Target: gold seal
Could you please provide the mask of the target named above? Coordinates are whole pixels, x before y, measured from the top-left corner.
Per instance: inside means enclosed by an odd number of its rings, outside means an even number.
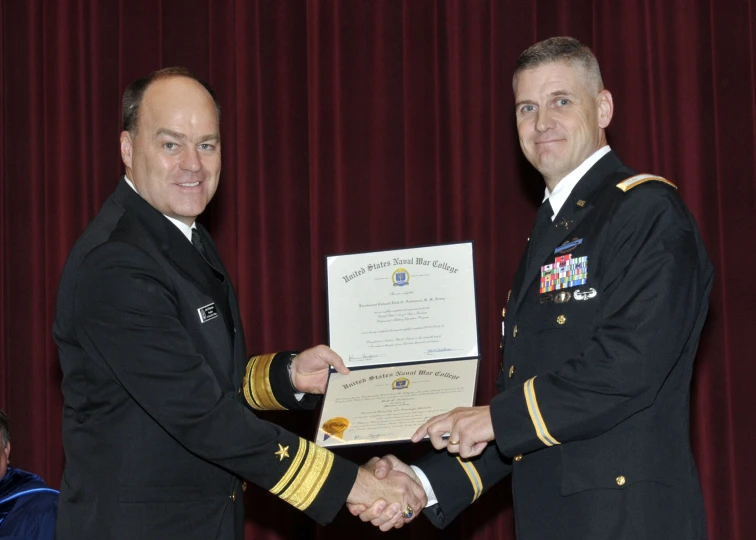
[[[323,424],[322,429],[327,435],[326,439],[331,436],[341,439],[343,439],[343,435],[350,424],[348,419],[343,417],[335,417],[328,420]]]
[[[409,387],[410,385],[410,381],[408,378],[404,377],[400,377],[392,382],[392,389],[397,390],[401,390]]]

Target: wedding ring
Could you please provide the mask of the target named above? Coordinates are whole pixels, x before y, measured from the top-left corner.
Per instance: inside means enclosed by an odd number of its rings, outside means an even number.
[[[404,518],[409,519],[413,517],[414,516],[414,512],[412,508],[408,505],[407,505],[404,510],[404,515],[403,513]]]
[[[454,441],[450,440],[448,442],[449,445],[459,445],[460,443],[460,441],[458,440]]]

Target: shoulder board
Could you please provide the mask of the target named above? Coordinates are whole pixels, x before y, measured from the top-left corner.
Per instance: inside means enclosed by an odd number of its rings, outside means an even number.
[[[641,174],[629,178],[617,184],[616,187],[625,192],[641,184],[651,181],[655,181],[664,183],[676,189],[678,188],[675,184],[661,177],[648,174]]]

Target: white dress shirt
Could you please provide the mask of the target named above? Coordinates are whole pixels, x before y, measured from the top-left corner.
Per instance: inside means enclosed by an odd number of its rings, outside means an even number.
[[[608,145],[605,145],[590,156],[580,165],[561,180],[558,183],[551,194],[546,186],[543,201],[549,200],[554,213],[551,218],[553,220],[575,187],[589,169],[598,162],[598,160],[612,150]]]

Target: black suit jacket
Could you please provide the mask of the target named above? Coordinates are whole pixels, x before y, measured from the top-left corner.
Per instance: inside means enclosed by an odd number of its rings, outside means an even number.
[[[293,504],[321,523],[329,522],[343,504],[356,476],[356,466],[271,423],[260,420],[249,408],[299,408],[287,378],[288,354],[258,356],[248,362],[235,294],[210,236],[199,226],[207,251],[209,265],[181,232],[123,181],[73,247],[61,278],[53,334],[59,349],[64,399],[63,436],[66,461],[59,502],[58,538],[75,540],[196,538],[201,540],[243,538],[242,478],[248,479]]]
[[[503,364],[498,381],[499,394],[490,403],[496,441],[478,459],[458,461],[443,452],[429,455],[420,465],[428,475],[441,503],[426,512],[437,525],[443,526],[494,483],[511,472],[518,539],[523,540],[567,539],[594,540],[699,540],[707,537],[702,499],[689,439],[689,387],[700,333],[706,314],[713,273],[696,225],[671,184],[657,180],[622,185],[633,173],[611,152],[599,160],[578,183],[556,217],[534,246],[530,266],[525,251],[506,308]],[[541,279],[557,262],[569,266],[577,261],[559,289],[551,290]]]

